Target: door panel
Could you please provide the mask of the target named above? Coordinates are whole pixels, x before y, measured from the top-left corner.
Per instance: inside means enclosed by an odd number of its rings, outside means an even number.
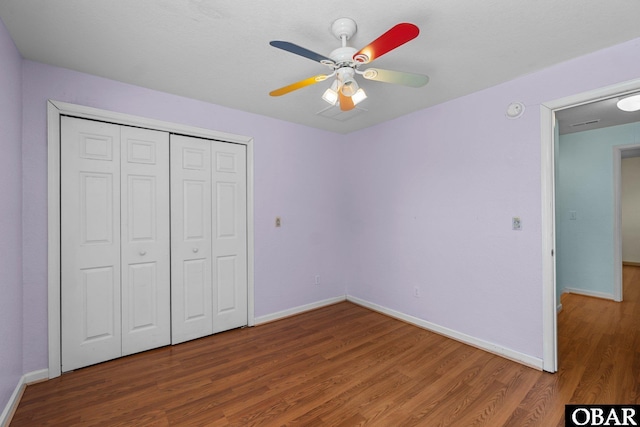
[[[211,258],[211,226],[212,222],[211,201],[211,145],[209,141],[176,135],[171,135],[171,267],[171,291],[172,343],[174,344],[212,334],[212,313]]]
[[[79,119],[61,117],[61,138],[64,143],[61,148],[61,281],[61,328],[62,368],[64,372],[121,356],[120,273],[120,200],[119,196],[120,180],[120,133],[119,126]]]
[[[113,267],[104,267],[102,268],[90,268],[82,270],[81,297],[83,302],[82,313],[82,322],[85,326],[83,329],[84,335],[82,338],[82,344],[106,339],[110,339],[117,335],[114,325],[114,313],[119,313],[119,305],[115,298],[114,292],[114,271]]]
[[[183,282],[184,314],[185,321],[190,322],[200,320],[206,321],[208,323],[210,319],[210,313],[208,301],[210,293],[208,289],[210,282],[206,276],[208,269],[208,260],[204,259],[192,259],[185,260],[183,264],[184,278]]]
[[[214,259],[213,286],[213,333],[243,326],[247,324],[248,315],[247,308],[247,238],[246,147],[242,145],[218,142],[212,142],[214,164],[212,194],[214,205],[213,255]]]
[[[170,316],[170,238],[169,205],[169,134],[164,132],[122,126],[121,137],[123,146],[121,159],[122,209],[121,235],[122,247],[122,354],[126,355],[170,344],[171,327]]]

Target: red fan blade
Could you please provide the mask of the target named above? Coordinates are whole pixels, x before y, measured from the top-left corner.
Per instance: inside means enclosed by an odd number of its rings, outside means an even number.
[[[413,24],[407,23],[401,23],[396,25],[354,55],[353,58],[356,62],[363,63],[368,63],[394,49],[417,37],[419,33],[419,28]]]
[[[343,111],[347,111],[351,110],[356,107],[355,106],[355,105],[351,97],[350,97],[343,95],[341,90],[339,90],[339,99],[340,109]]]
[[[317,75],[312,77],[311,77],[286,86],[272,91],[269,94],[272,96],[280,96],[291,92],[304,87],[312,85],[319,82],[327,79],[328,75]]]

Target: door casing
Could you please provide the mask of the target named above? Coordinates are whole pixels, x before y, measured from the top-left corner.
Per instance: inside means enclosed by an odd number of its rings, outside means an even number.
[[[60,244],[61,240],[60,229],[60,116],[68,116],[102,121],[118,124],[144,128],[245,145],[247,157],[247,289],[248,326],[254,326],[254,243],[253,162],[253,137],[221,132],[120,113],[52,100],[47,102],[48,187],[48,334],[48,378],[54,378],[61,375],[61,351],[60,340],[61,336],[60,311]]]
[[[554,169],[555,165],[554,152],[554,134],[555,112],[561,110],[617,96],[622,96],[640,90],[640,78],[630,81],[592,90],[563,98],[541,103],[540,107],[541,129],[541,183],[542,205],[542,257],[543,333],[543,370],[550,372],[556,372],[558,368],[557,351],[557,310],[555,278],[556,274],[555,247],[555,184]],[[615,292],[621,293],[621,252],[616,249],[614,255],[615,271],[614,286]],[[619,232],[619,224],[616,224],[616,232]]]

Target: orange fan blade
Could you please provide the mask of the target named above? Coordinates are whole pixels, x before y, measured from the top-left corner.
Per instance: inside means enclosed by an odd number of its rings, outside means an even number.
[[[419,33],[419,28],[413,24],[407,23],[401,23],[396,25],[354,55],[353,58],[356,62],[363,63],[368,63],[394,49],[417,37]]]
[[[304,87],[309,86],[322,81],[326,80],[328,76],[323,74],[317,75],[306,79],[272,91],[269,94],[272,96],[280,96],[291,92]]]
[[[340,109],[343,111],[347,111],[351,110],[356,107],[355,106],[355,105],[351,97],[350,97],[343,95],[341,90],[339,90],[339,99]]]

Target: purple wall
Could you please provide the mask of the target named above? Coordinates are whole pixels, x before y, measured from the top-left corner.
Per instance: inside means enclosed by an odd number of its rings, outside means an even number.
[[[359,132],[351,136],[350,150],[354,165],[346,179],[352,184],[348,231],[349,253],[356,254],[348,272],[349,294],[531,356],[542,358],[541,156],[540,103],[629,80],[640,78],[640,39],[637,39],[404,117]],[[523,118],[512,120],[505,118],[506,108],[513,101],[523,101],[527,107]],[[514,215],[522,218],[523,231],[511,231],[511,219]],[[420,299],[412,296],[416,285],[420,290]]]
[[[24,91],[23,95],[24,111],[23,145],[24,167],[24,228],[24,253],[28,255],[29,262],[24,271],[24,341],[24,368],[26,372],[47,367],[47,175],[46,99],[62,101],[166,121],[254,137],[255,209],[255,315],[260,316],[338,296],[344,295],[341,248],[343,232],[337,197],[343,188],[342,165],[338,165],[340,145],[334,134],[218,106],[24,60],[23,67]],[[275,229],[275,216],[282,216],[282,228]],[[314,286],[315,274],[321,275],[321,286]]]
[[[0,188],[0,366],[0,414],[23,375],[22,327],[23,323],[22,298],[22,182],[21,136],[22,114],[21,89],[21,68],[22,60],[2,21],[0,21]]]

